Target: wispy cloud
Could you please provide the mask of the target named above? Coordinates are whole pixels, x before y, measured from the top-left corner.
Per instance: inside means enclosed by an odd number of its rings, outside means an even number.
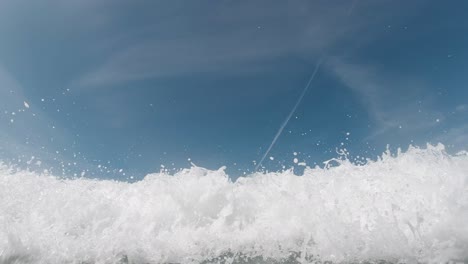
[[[456,107],[456,111],[462,113],[468,111],[468,104],[461,104]]]
[[[32,156],[38,156],[45,162],[50,161],[57,157],[56,149],[62,151],[61,147],[69,148],[71,140],[67,128],[62,127],[49,117],[41,109],[39,99],[30,100],[27,96],[22,86],[0,62],[0,148],[1,158],[16,159],[22,159]]]
[[[298,57],[313,64],[319,56],[325,54],[329,56],[323,70],[329,71],[346,86],[352,90],[368,111],[369,115],[377,124],[370,137],[375,137],[401,127],[406,131],[417,131],[437,126],[437,120],[443,120],[443,114],[423,104],[431,99],[431,95],[417,92],[424,90],[425,85],[422,81],[404,76],[392,76],[377,66],[347,59],[340,54],[350,54],[361,45],[371,42],[384,32],[368,26],[387,20],[389,16],[386,11],[396,7],[388,2],[356,1],[343,4],[330,3],[326,4],[300,1],[287,5],[261,1],[257,3],[247,2],[224,2],[211,5],[208,13],[191,6],[171,5],[166,14],[159,11],[157,19],[141,27],[126,28],[120,37],[122,44],[116,43],[112,53],[100,64],[72,82],[72,86],[78,90],[93,90],[99,87],[114,87],[131,82],[150,80],[161,78],[176,78],[198,74],[233,75],[254,74],[268,70],[272,61],[284,58]],[[408,5],[406,9],[399,14],[399,23],[404,22],[404,17],[413,12],[418,3]],[[380,15],[369,16],[372,12]]]
[[[432,100],[433,95],[424,91],[429,89],[424,89],[427,84],[420,80],[410,78],[406,76],[402,75],[389,74],[378,65],[364,65],[360,63],[354,63],[342,58],[336,57],[331,57],[326,64],[327,68],[348,88],[352,91],[357,99],[365,106],[370,117],[378,126],[370,136],[372,138],[386,133],[394,129],[403,129],[403,131],[412,132],[430,128],[436,126],[444,117],[442,113],[425,105]]]
[[[211,12],[187,12],[185,8],[172,10],[173,14],[144,27],[127,31],[128,39],[139,39],[131,43],[123,41],[129,45],[120,46],[106,61],[80,78],[74,81],[74,86],[89,88],[141,80],[201,73],[250,74],[266,69],[271,61],[285,56],[292,57],[296,56],[312,60],[326,49],[332,49],[342,39],[357,33],[363,24],[360,18],[349,19],[347,13],[352,4],[344,5],[330,4],[324,5],[301,1],[288,5],[282,5],[262,1],[256,4],[245,2],[216,4],[210,7]]]
[[[25,143],[32,132],[31,127],[35,126],[34,122],[31,122],[30,114],[29,112],[25,121],[26,113],[21,112],[25,109],[24,103],[29,101],[26,97],[21,86],[1,64],[0,65],[0,128],[0,136],[2,151],[9,156],[19,157],[25,153],[25,149],[29,148]]]
[[[445,144],[447,144],[451,147],[455,148],[456,151],[463,150],[468,150],[468,124],[462,124],[458,126],[450,128],[434,138],[432,143],[436,143],[441,142]]]

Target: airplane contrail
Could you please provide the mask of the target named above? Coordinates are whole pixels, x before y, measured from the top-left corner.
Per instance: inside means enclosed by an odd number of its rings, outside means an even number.
[[[285,120],[280,127],[272,141],[267,150],[264,154],[262,158],[255,168],[255,171],[257,171],[271,150],[282,133],[284,129],[295,112],[300,104],[307,91],[315,77],[323,61],[323,57],[321,58],[320,58],[316,65],[314,70],[307,84],[304,88],[300,96],[296,102],[296,103]]]
[[[258,171],[258,169],[261,165],[273,147],[291,118],[300,104],[303,98],[315,77],[322,63],[325,56],[324,54],[319,60],[316,65],[314,70],[307,84],[303,90],[301,94],[293,108],[285,120],[280,127],[272,141],[267,150],[264,154],[262,158],[255,168],[255,171]],[[358,0],[354,0],[351,4],[350,8],[348,9],[346,17],[350,17]]]

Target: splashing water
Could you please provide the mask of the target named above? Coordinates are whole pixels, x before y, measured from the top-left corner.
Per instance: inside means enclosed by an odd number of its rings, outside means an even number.
[[[214,171],[196,167],[171,175],[161,173],[148,175],[144,180],[134,183],[82,179],[66,180],[25,171],[15,171],[5,166],[0,167],[0,263],[249,263],[311,263],[321,261],[343,262],[378,261],[413,263],[424,262],[467,261],[468,254],[468,155],[447,155],[442,144],[421,149],[412,147],[406,152],[393,155],[385,153],[379,160],[360,166],[343,159],[338,166],[329,168],[307,168],[303,176],[296,176],[290,171],[263,174],[257,173],[232,182],[222,169]]]

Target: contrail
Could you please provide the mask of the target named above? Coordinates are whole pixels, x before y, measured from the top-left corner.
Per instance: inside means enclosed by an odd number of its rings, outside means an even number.
[[[315,77],[323,61],[323,57],[321,58],[320,58],[316,65],[314,70],[307,84],[303,90],[301,94],[296,103],[287,117],[280,127],[275,136],[273,140],[264,154],[262,158],[255,168],[256,172],[267,156],[278,139],[282,133],[284,129],[295,112],[300,104],[307,91]]]
[[[256,172],[267,156],[278,139],[282,133],[284,129],[295,112],[301,102],[311,83],[314,79],[322,63],[325,56],[324,54],[319,60],[316,65],[314,70],[308,82],[297,101],[295,105],[285,120],[280,127],[275,136],[273,140],[264,154],[262,158],[255,168]],[[346,17],[350,17],[358,0],[354,0],[351,4],[350,8],[348,10]]]

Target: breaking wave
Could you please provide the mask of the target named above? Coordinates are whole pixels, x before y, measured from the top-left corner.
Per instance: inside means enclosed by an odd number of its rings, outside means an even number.
[[[232,182],[222,169],[215,171],[194,167],[170,175],[163,173],[150,174],[140,181],[133,183],[85,179],[63,179],[27,171],[18,171],[6,166],[0,166],[0,263],[282,263],[309,263],[329,261],[334,263],[367,262],[382,262],[428,263],[453,261],[466,262],[468,257],[468,154],[448,155],[442,145],[430,146],[424,149],[410,147],[408,151],[395,154],[385,153],[376,161],[369,161],[364,165],[354,164],[346,159],[338,161],[338,166],[321,168],[306,168],[303,176],[297,176],[291,171],[272,173],[256,173]]]

